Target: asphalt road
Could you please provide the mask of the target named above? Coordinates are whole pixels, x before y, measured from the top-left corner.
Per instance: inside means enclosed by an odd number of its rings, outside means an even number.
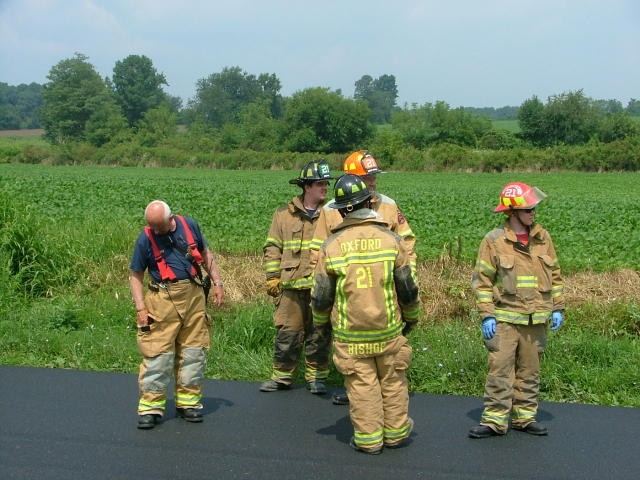
[[[322,397],[309,394],[303,387],[271,393],[258,392],[258,383],[207,380],[205,388],[205,422],[195,425],[175,417],[172,409],[156,429],[145,431],[136,429],[137,384],[135,375],[35,368],[0,366],[0,479],[67,479],[311,479],[333,480],[421,478],[430,479],[594,479],[640,480],[640,409],[549,403],[542,404],[538,419],[549,427],[549,437],[537,437],[513,430],[507,436],[476,440],[467,438],[467,430],[479,421],[482,399],[439,395],[416,394],[411,397],[410,412],[416,423],[412,441],[405,449],[385,450],[381,456],[369,456],[351,450],[347,444],[352,434],[347,407],[331,405],[330,394]]]

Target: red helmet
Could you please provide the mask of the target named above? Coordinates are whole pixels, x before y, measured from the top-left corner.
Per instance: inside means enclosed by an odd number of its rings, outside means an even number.
[[[345,174],[352,174],[360,176],[364,176],[370,174],[384,173],[378,166],[376,160],[371,153],[365,150],[362,150],[351,153],[344,161],[343,168]]]
[[[529,209],[535,207],[548,196],[536,187],[532,187],[524,183],[516,182],[512,182],[505,185],[500,195],[499,205],[493,211],[498,212],[519,209]]]

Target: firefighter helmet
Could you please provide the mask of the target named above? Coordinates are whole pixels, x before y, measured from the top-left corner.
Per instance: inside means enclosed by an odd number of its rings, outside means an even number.
[[[370,152],[365,150],[362,150],[351,153],[344,161],[343,168],[345,174],[352,174],[362,176],[372,174],[384,173],[379,167],[376,160]]]
[[[325,159],[320,159],[318,160],[314,160],[308,163],[300,172],[299,177],[289,180],[289,183],[295,185],[302,186],[306,183],[312,183],[316,181],[329,180],[334,178],[331,174],[329,166]]]
[[[499,204],[493,211],[497,212],[521,209],[530,209],[535,207],[548,196],[536,187],[532,187],[527,184],[519,182],[512,182],[505,185],[500,195]]]
[[[334,202],[330,204],[331,208],[340,209],[344,208],[349,209],[366,201],[371,198],[371,193],[362,179],[358,176],[350,174],[345,174],[336,181],[334,188]]]

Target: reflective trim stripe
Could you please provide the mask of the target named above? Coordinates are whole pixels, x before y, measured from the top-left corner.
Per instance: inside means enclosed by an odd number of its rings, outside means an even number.
[[[420,307],[418,306],[412,309],[404,309],[403,312],[403,317],[406,319],[411,320],[415,320],[419,319]]]
[[[481,424],[488,423],[507,427],[509,420],[509,416],[508,412],[501,412],[485,409],[482,414],[480,422]]]
[[[358,331],[348,330],[341,328],[334,328],[333,331],[334,338],[339,341],[350,343],[361,342],[370,342],[390,340],[397,337],[401,333],[403,325],[400,323],[396,323],[385,329],[379,330]]]
[[[329,321],[330,316],[329,313],[322,313],[314,311],[312,311],[312,315],[314,324],[323,325],[327,324]]]
[[[537,276],[516,276],[516,288],[533,288],[538,289],[538,280]]]
[[[476,290],[475,294],[475,298],[477,303],[493,303],[493,291]]]
[[[383,440],[383,429],[380,429],[370,434],[366,434],[358,431],[354,431],[354,439],[357,446],[368,447],[379,445]]]
[[[552,298],[555,298],[561,296],[564,292],[564,285],[562,284],[557,284],[552,286],[552,290],[551,294]]]
[[[319,370],[312,366],[307,363],[305,366],[305,380],[308,382],[316,380],[327,380],[329,373],[329,369],[325,369]]]
[[[178,392],[175,399],[176,405],[180,407],[185,406],[199,406],[202,396],[202,395],[191,394],[183,393]]]
[[[481,259],[476,260],[475,270],[478,272],[483,273],[487,276],[489,277],[493,277],[496,273],[496,269],[489,263]]]
[[[512,418],[518,420],[531,420],[531,419],[535,420],[536,416],[536,411],[531,409],[521,408],[517,407],[513,407],[511,414]]]
[[[164,410],[166,405],[166,398],[161,400],[153,401],[146,400],[141,398],[138,405],[138,412],[142,412],[154,410]]]
[[[317,238],[313,238],[310,242],[309,244],[309,248],[312,250],[314,250],[318,251],[324,242],[324,239]]]
[[[386,261],[384,264],[384,277],[383,281],[385,300],[385,305],[387,316],[387,328],[392,327],[396,321],[396,299],[394,278],[393,275],[394,261]]]
[[[282,371],[275,369],[273,369],[273,376],[281,383],[290,384],[292,379],[292,372],[288,372]]]
[[[398,429],[384,428],[384,436],[385,440],[394,440],[406,438],[408,434],[411,426],[411,422],[407,422],[406,425]]]
[[[401,231],[399,231],[399,230],[394,233],[396,233],[402,237],[404,239],[408,237],[415,237],[415,235],[411,229],[412,228],[408,228],[408,229]]]
[[[273,261],[267,262],[263,264],[263,271],[266,273],[275,273],[280,271],[280,262],[279,260],[275,260]]]
[[[309,276],[292,280],[281,282],[281,287],[284,289],[295,289],[293,290],[309,289],[313,286],[313,276],[311,275]]]
[[[531,324],[538,324],[545,323],[549,318],[551,313],[550,311],[533,313],[532,315],[512,312],[506,310],[496,309],[495,314],[496,320],[499,321],[514,324],[529,324],[529,320],[531,315]]]
[[[382,250],[371,253],[367,252],[352,253],[341,257],[335,257],[327,258],[326,261],[327,270],[331,272],[345,267],[351,264],[371,263],[378,262],[395,262],[398,252],[397,250]]]
[[[281,239],[277,239],[273,237],[267,237],[267,238],[263,247],[264,248],[265,248],[271,245],[276,247],[280,249],[281,251],[282,247],[282,241]]]

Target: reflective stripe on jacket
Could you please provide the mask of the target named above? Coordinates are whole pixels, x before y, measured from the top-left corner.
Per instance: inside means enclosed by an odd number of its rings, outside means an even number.
[[[478,310],[481,318],[494,317],[499,321],[517,324],[535,324],[547,322],[552,311],[564,309],[564,286],[558,261],[552,240],[548,232],[538,224],[533,225],[530,232],[528,247],[524,247],[518,241],[515,233],[507,221],[503,226],[488,233],[481,242],[472,278],[472,285]]]
[[[273,216],[272,221],[264,247],[263,270],[267,279],[276,277],[280,278],[282,289],[310,289],[312,285],[312,268],[310,264],[309,246],[313,235],[315,225],[319,216],[318,210],[313,217],[309,216],[302,202],[302,195],[294,197],[288,204],[277,209]]]
[[[312,293],[312,309],[315,324],[327,324],[334,301],[336,314],[332,316],[332,329],[335,342],[357,343],[386,342],[400,336],[403,326],[403,319],[410,323],[418,322],[419,302],[417,288],[410,273],[409,257],[405,243],[400,236],[390,231],[383,220],[370,210],[366,210],[375,218],[362,218],[346,217],[344,222],[334,229],[336,233],[328,238],[320,249]],[[395,285],[395,274],[403,270],[407,272],[403,285]],[[364,356],[372,356],[385,348],[382,344],[380,348],[362,348]],[[398,297],[407,299],[404,304],[399,304]]]

